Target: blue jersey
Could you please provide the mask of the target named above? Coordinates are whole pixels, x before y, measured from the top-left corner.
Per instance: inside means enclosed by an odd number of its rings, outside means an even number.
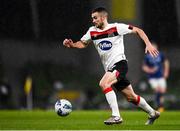
[[[158,68],[157,69],[155,73],[150,73],[146,74],[148,75],[148,78],[159,78],[163,77],[164,66],[163,63],[164,65],[164,60],[165,60],[164,56],[160,51],[157,57],[153,57],[149,54],[146,54],[144,59],[144,63],[149,67],[152,68],[156,67],[154,68]]]

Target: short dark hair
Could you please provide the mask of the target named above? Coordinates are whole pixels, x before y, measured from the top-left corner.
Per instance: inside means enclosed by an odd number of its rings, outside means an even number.
[[[99,7],[94,9],[93,8],[92,13],[98,12],[99,13],[104,13],[108,15],[108,13],[106,9],[106,8],[103,7]]]

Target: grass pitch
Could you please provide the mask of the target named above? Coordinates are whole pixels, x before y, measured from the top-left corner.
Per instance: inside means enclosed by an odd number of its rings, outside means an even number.
[[[73,111],[69,116],[63,117],[58,116],[54,111],[43,111],[40,110],[36,111],[0,111],[0,130],[176,130],[180,129],[180,111],[167,111],[162,113],[160,117],[157,121],[155,121],[154,125],[146,126],[143,124],[145,123],[147,119],[147,115],[143,112],[137,111],[121,111],[121,115],[122,115],[124,121],[122,124],[110,125],[106,125],[102,122],[108,118],[111,113],[108,111]]]

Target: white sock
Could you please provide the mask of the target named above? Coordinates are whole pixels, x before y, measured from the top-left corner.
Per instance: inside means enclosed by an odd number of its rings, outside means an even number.
[[[112,90],[110,91],[105,93],[105,94],[107,101],[111,108],[112,112],[112,116],[119,116],[120,118],[119,108],[118,107],[116,95],[114,91]]]
[[[140,100],[137,106],[139,107],[149,114],[150,116],[154,116],[155,114],[153,113],[155,113],[153,108],[145,101],[145,99],[139,96],[137,97],[140,97]]]

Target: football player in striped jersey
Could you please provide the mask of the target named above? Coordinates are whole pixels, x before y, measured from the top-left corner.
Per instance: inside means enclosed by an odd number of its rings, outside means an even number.
[[[75,42],[71,39],[66,39],[63,41],[63,45],[69,48],[84,48],[91,43],[93,43],[98,52],[104,67],[105,73],[101,80],[100,80],[99,84],[101,88],[104,93],[112,112],[112,116],[103,122],[108,125],[122,123],[123,120],[119,112],[119,110],[116,95],[113,89],[114,87],[119,91],[125,96],[128,101],[136,105],[142,109],[149,114],[149,118],[145,125],[153,124],[154,120],[155,120],[160,116],[159,112],[154,110],[145,100],[145,99],[138,95],[134,92],[129,80],[127,79],[126,75],[128,71],[128,67],[126,57],[124,53],[124,47],[123,36],[130,33],[137,34],[144,42],[146,46],[145,53],[148,53],[154,57],[158,56],[158,50],[153,47],[147,36],[142,29],[134,26],[129,25],[122,23],[108,23],[108,13],[106,9],[102,7],[100,7],[93,10],[91,14],[92,22],[95,26],[90,27],[86,33],[79,41]]]

